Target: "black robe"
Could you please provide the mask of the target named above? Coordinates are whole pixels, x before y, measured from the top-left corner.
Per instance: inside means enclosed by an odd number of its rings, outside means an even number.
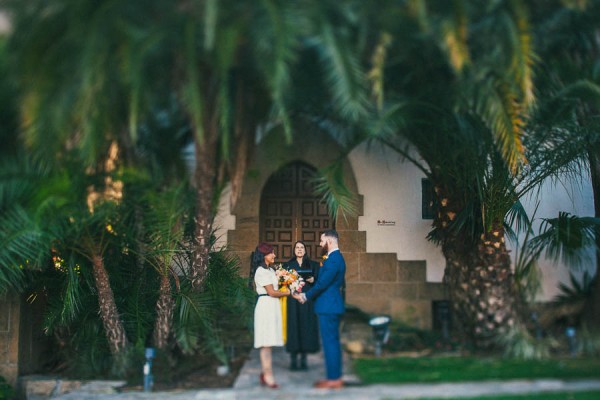
[[[314,310],[313,302],[309,302],[301,304],[290,295],[287,299],[287,335],[286,350],[291,353],[314,353],[320,351],[319,339],[318,320]],[[316,282],[317,276],[320,268],[318,263],[306,259],[301,269],[295,257],[287,262],[285,267],[289,269],[301,270],[311,269]],[[302,290],[303,292],[308,290],[312,287],[311,283],[306,282]]]

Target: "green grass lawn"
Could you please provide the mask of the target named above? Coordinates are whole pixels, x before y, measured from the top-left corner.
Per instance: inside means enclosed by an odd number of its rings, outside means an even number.
[[[526,395],[511,395],[480,397],[473,397],[468,400],[596,400],[600,399],[600,391],[585,391],[581,392],[571,392],[549,393]],[[442,399],[438,398],[422,398],[421,400],[462,400],[465,398],[446,398]],[[409,398],[404,400],[410,400]]]
[[[362,358],[354,360],[354,371],[365,384],[384,383],[451,382],[466,381],[552,378],[570,380],[575,379],[600,378],[600,358],[561,358],[542,360],[517,360],[501,358],[459,357],[426,357],[416,358],[401,357],[397,358]]]

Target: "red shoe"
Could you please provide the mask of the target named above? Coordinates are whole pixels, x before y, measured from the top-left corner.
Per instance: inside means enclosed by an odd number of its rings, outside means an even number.
[[[280,386],[276,383],[269,384],[266,380],[263,373],[261,373],[259,377],[260,382],[261,386],[265,386],[272,389],[278,389],[279,387]]]
[[[340,379],[332,380],[322,380],[315,382],[314,386],[315,388],[324,389],[339,389],[343,388],[344,384],[343,385],[343,381],[340,377]]]

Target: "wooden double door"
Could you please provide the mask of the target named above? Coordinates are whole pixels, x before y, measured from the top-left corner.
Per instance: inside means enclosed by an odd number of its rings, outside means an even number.
[[[268,243],[274,246],[277,262],[283,262],[288,260],[294,255],[293,250],[294,243],[299,240],[305,243],[309,257],[314,260],[320,259],[322,252],[319,242],[321,233],[328,229],[334,229],[334,223],[328,212],[327,205],[314,194],[314,179],[316,175],[316,170],[303,162],[294,162],[281,169],[271,176],[262,192],[260,212],[260,240]]]

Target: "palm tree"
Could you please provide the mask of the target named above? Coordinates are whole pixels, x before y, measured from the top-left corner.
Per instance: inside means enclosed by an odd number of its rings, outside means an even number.
[[[0,262],[6,271],[25,269],[30,270],[43,270],[57,262],[50,259],[68,259],[74,255],[85,258],[92,273],[97,293],[99,313],[111,353],[115,358],[119,358],[129,345],[122,320],[117,307],[104,260],[105,252],[115,237],[115,232],[123,229],[120,225],[123,221],[118,209],[118,205],[113,201],[101,198],[95,202],[92,211],[85,201],[87,192],[95,177],[81,174],[81,168],[72,164],[60,169],[49,167],[43,162],[24,168],[16,162],[18,169],[3,169],[0,191],[6,195],[2,197],[2,237],[7,240],[0,253]],[[20,190],[12,191],[16,186]],[[16,289],[23,288],[20,284]]]
[[[308,1],[294,2],[270,0],[254,3],[239,0],[166,3],[158,0],[129,2],[60,0],[51,4],[41,1],[8,3],[16,19],[11,41],[17,57],[23,92],[22,110],[28,141],[55,153],[63,151],[66,146],[78,146],[93,164],[107,151],[109,139],[117,141],[126,162],[133,162],[139,124],[161,98],[173,98],[186,117],[194,145],[195,165],[193,180],[196,192],[196,227],[191,268],[191,278],[196,288],[204,286],[208,262],[209,241],[216,198],[225,181],[231,179],[234,200],[239,193],[248,154],[258,127],[281,126],[290,139],[290,124],[285,104],[289,99],[290,65],[294,63],[300,48],[312,48],[331,78],[332,93],[339,109],[349,115],[357,115],[365,105],[360,91],[351,90],[360,80],[353,53],[347,51],[349,38],[344,33],[354,17],[353,9],[361,2],[351,1],[339,8],[339,2]]]
[[[340,9],[338,2],[312,0],[301,3],[271,0],[254,3],[237,0],[170,3],[158,0],[125,2],[61,0],[51,3],[35,0],[31,2],[6,1],[13,17],[13,30],[9,39],[13,68],[18,79],[23,137],[27,147],[41,153],[50,164],[62,165],[73,151],[84,162],[76,167],[88,175],[80,180],[89,180],[91,192],[99,194],[123,184],[124,201],[128,201],[129,182],[98,179],[123,168],[147,165],[149,148],[148,134],[166,119],[182,128],[177,132],[157,129],[150,134],[165,132],[160,142],[177,154],[185,139],[189,137],[194,147],[195,163],[192,179],[196,196],[194,236],[191,247],[193,256],[186,273],[197,293],[189,293],[187,281],[182,283],[173,306],[169,267],[169,249],[157,246],[173,245],[182,231],[168,218],[159,223],[172,228],[161,237],[150,237],[150,230],[136,228],[151,220],[136,206],[128,220],[139,240],[138,248],[140,263],[152,259],[160,276],[155,325],[155,344],[165,346],[175,309],[174,332],[179,346],[186,352],[194,351],[200,342],[199,331],[210,337],[214,324],[209,307],[202,306],[211,285],[207,282],[212,221],[219,193],[227,181],[231,181],[234,200],[240,192],[248,154],[254,143],[257,129],[279,128],[291,138],[286,104],[293,96],[286,92],[290,81],[290,68],[299,53],[310,55],[313,64],[327,69],[329,91],[336,101],[333,111],[356,117],[364,106],[360,72],[349,44],[354,37],[347,33],[354,18],[352,7],[362,2],[351,2]],[[114,355],[129,344],[117,305],[123,305],[110,291],[120,274],[108,275],[103,253],[108,248],[107,221],[100,218],[100,210],[109,210],[108,204],[121,210],[123,198],[116,202],[97,205],[99,212],[85,214],[84,209],[77,209],[86,231],[68,231],[82,235],[71,247],[91,260],[96,281],[104,328]],[[224,358],[223,347],[216,334],[212,350]],[[81,207],[87,193],[78,192],[79,202],[74,204]],[[128,229],[118,228],[119,235]],[[171,171],[162,178],[173,177]],[[120,251],[112,245],[110,251]]]
[[[525,10],[520,3],[500,1],[481,8],[474,2],[415,2],[399,5],[391,2],[377,18],[379,33],[372,41],[376,50],[370,61],[370,76],[375,107],[374,117],[365,130],[367,140],[377,140],[397,151],[419,168],[434,184],[438,203],[430,239],[439,243],[446,260],[445,279],[458,316],[465,324],[466,331],[479,345],[490,345],[490,339],[505,327],[518,324],[518,308],[514,302],[514,287],[509,255],[504,240],[504,216],[518,199],[516,182],[510,174],[520,170],[525,161],[523,143],[524,121],[533,102],[532,81],[533,52],[530,45],[531,35]],[[499,43],[495,46],[488,46],[491,38]]]
[[[576,164],[584,148],[584,141],[574,135],[560,135],[560,130],[525,128],[534,104],[533,68],[536,57],[532,47],[532,31],[526,9],[521,3],[498,1],[486,7],[478,7],[476,2],[415,2],[401,5],[391,2],[376,19],[379,33],[371,39],[375,50],[370,61],[370,74],[375,111],[373,117],[353,144],[365,140],[377,140],[395,150],[417,166],[434,184],[437,200],[437,212],[429,238],[440,245],[446,260],[445,279],[458,316],[470,337],[480,346],[490,346],[501,333],[513,328],[522,329],[522,307],[517,298],[510,258],[505,242],[507,217],[527,227],[527,219],[519,200],[550,176],[562,173],[579,173],[582,164]],[[490,47],[491,40],[499,44]]]
[[[600,216],[600,148],[598,116],[600,109],[600,75],[598,71],[598,61],[600,57],[600,45],[598,41],[600,6],[597,2],[574,3],[571,7],[555,8],[544,5],[540,10],[540,19],[538,40],[541,57],[546,61],[540,72],[539,87],[543,100],[538,118],[539,124],[561,126],[562,130],[576,132],[587,141],[587,160],[592,183],[596,219]],[[592,284],[593,290],[585,309],[585,319],[587,324],[596,331],[600,329],[600,274],[596,274]],[[596,248],[600,250],[600,234],[596,233]],[[596,264],[600,263],[600,251],[596,251]]]
[[[173,332],[173,325],[175,306],[175,297],[173,293],[170,276],[177,280],[179,279],[176,268],[182,262],[176,263],[177,259],[185,259],[184,255],[186,246],[185,241],[185,217],[189,215],[190,207],[186,202],[187,188],[183,185],[173,186],[158,192],[146,192],[145,205],[146,215],[144,219],[144,223],[148,232],[148,237],[145,244],[144,256],[157,271],[160,278],[159,293],[156,303],[156,317],[154,327],[154,345],[159,349],[166,349],[169,339]]]

